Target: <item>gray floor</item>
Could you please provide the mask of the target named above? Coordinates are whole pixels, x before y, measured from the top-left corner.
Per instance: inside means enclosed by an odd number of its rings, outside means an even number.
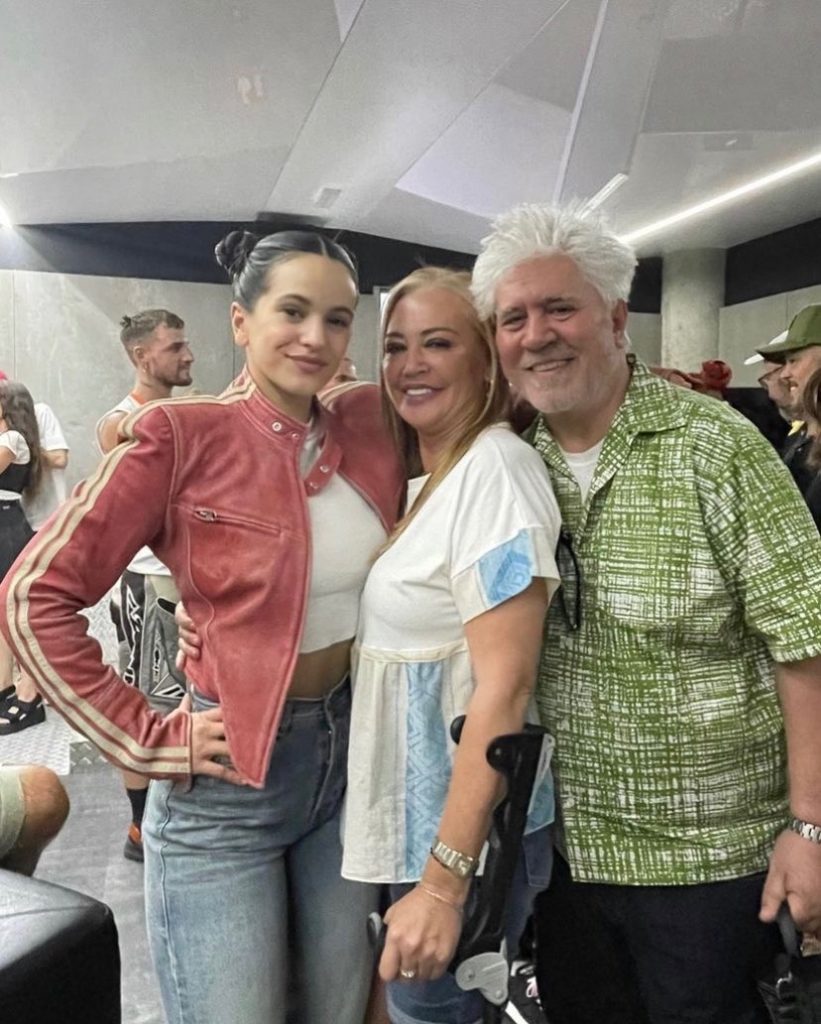
[[[42,858],[37,873],[39,877],[84,892],[107,903],[113,910],[119,933],[121,961],[123,1024],[165,1024],[149,954],[144,922],[142,865],[125,860],[122,853],[126,830],[130,817],[129,806],[119,774],[108,765],[94,765],[76,769],[63,779],[72,803],[71,813],[64,829]]]

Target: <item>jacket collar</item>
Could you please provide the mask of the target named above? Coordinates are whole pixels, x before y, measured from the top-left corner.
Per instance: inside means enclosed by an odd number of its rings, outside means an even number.
[[[308,475],[303,479],[306,492],[310,494],[318,493],[328,484],[338,469],[342,458],[342,450],[334,435],[333,418],[317,399],[313,399],[311,419],[307,423],[287,415],[266,397],[244,369],[241,374],[225,393],[226,398],[240,401],[243,413],[249,418],[256,428],[274,443],[291,450],[297,461],[309,430],[314,429],[323,440],[320,452]]]

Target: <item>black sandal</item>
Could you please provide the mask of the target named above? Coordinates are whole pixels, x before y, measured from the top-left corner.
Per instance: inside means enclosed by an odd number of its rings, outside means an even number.
[[[45,721],[45,710],[41,696],[37,695],[32,701],[27,702],[14,698],[4,706],[0,707],[0,717],[7,720],[0,723],[0,736],[13,734]]]

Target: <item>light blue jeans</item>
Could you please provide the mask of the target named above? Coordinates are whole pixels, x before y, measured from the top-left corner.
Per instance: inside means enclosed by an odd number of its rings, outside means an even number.
[[[324,699],[287,701],[264,789],[241,787],[198,775],[189,789],[182,783],[152,782],[144,824],[146,910],[149,939],[168,1024],[284,1024],[289,1011],[289,998],[298,1004],[290,1009],[294,1019],[315,1024],[362,1024],[373,967],[373,955],[367,940],[366,920],[379,899],[376,887],[341,879],[339,812],[345,786],[351,687],[346,679]],[[214,706],[195,693],[194,709]]]

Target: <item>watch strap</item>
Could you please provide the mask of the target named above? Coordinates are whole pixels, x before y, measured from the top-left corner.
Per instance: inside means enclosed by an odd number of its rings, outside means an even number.
[[[814,824],[795,817],[790,822],[790,829],[801,837],[817,844],[821,844],[821,825]]]
[[[460,879],[468,878],[475,873],[479,863],[479,858],[462,853],[448,846],[437,836],[432,844],[430,852],[434,859],[445,868]]]

